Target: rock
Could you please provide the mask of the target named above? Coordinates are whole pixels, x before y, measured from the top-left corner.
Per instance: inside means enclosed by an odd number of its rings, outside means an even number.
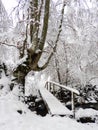
[[[76,121],[83,123],[95,123],[95,118],[89,117],[81,117]]]
[[[22,110],[17,110],[18,113],[21,114],[23,113]]]

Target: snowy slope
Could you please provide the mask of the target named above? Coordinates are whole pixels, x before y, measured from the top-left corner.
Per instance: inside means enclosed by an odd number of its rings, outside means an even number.
[[[98,124],[94,123],[95,124],[84,124],[78,123],[74,120],[67,117],[61,117],[57,116],[51,117],[50,115],[44,116],[46,117],[37,116],[36,114],[29,111],[24,104],[18,101],[16,96],[12,93],[11,93],[6,96],[0,97],[0,130],[87,130],[85,129],[94,130],[98,130]],[[24,113],[20,114],[16,111],[18,110],[22,110],[23,112]]]

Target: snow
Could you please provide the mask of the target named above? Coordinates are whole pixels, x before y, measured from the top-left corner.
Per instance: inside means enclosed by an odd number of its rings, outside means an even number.
[[[30,112],[32,111],[28,110],[27,106],[20,101],[19,100],[18,95],[19,97],[18,88],[19,86],[17,85],[12,92],[9,92],[9,86],[10,82],[9,77],[7,78],[3,72],[2,79],[0,79],[0,84],[4,86],[4,88],[0,89],[0,130],[87,130],[85,129],[94,130],[98,130],[98,122],[94,123],[89,123],[85,124],[79,123],[74,119],[72,119],[68,117],[52,116],[48,114],[44,117],[39,116],[34,112]],[[88,60],[92,61],[94,60],[90,60],[95,56],[88,57],[88,53],[88,52],[90,48],[88,43],[87,45],[87,41],[84,43],[84,38],[88,39],[90,41],[92,41],[92,37],[96,42],[96,39],[91,35],[95,33],[94,29],[92,34],[92,30],[90,29],[91,34],[87,34],[89,32],[86,29],[87,26],[89,26],[90,22],[89,22],[88,17],[87,19],[88,25],[85,24],[85,22],[84,18],[80,20],[83,20],[84,30],[81,30],[81,26],[79,29],[76,25],[71,25],[75,28],[77,35],[77,40],[75,35],[75,38],[73,34],[70,30],[64,32],[68,33],[64,35],[63,40],[65,40],[64,37],[70,42],[70,46],[74,40],[76,43],[77,41],[80,46],[83,42],[83,47],[86,43],[86,51],[84,48],[84,55],[83,52],[83,48],[80,52],[76,51],[79,49],[74,49],[76,54],[78,52],[79,54],[77,58],[79,58],[79,55],[82,54],[82,58],[80,55],[80,59],[83,59],[83,63],[81,61],[81,64],[77,62],[78,64],[82,66],[83,73],[82,71],[78,69],[77,65],[71,69],[71,65],[73,66],[74,60],[70,56],[71,56],[71,52],[69,56],[68,54],[69,62],[71,59],[71,62],[68,68],[72,70],[70,74],[74,75],[75,80],[78,76],[82,83],[86,82],[89,76],[89,74],[85,72],[85,67],[88,63],[87,69],[89,69],[89,64]],[[10,32],[1,34],[0,35],[1,42],[6,42],[10,44],[8,45],[15,45],[16,47],[11,47],[9,48],[4,45],[1,45],[0,50],[0,63],[4,62],[7,66],[10,71],[14,69],[19,65],[23,63],[26,59],[28,57],[26,56],[19,60],[19,54],[16,44],[18,41],[19,45],[21,42],[22,44],[23,38],[21,35],[17,35],[12,32],[13,33]],[[47,81],[45,76],[45,80],[43,76],[42,75],[40,79],[37,74],[31,76],[30,78],[30,74],[27,79],[26,86],[26,96],[28,96],[33,93],[33,94],[37,95],[37,86],[41,87],[45,85],[44,83]],[[98,111],[91,109],[85,109],[80,108],[76,113],[76,119],[81,118],[79,117],[89,116],[93,117],[98,116]],[[13,6],[17,4],[17,2],[12,3],[12,0],[6,1],[8,0],[2,0],[5,4],[7,10],[12,11],[11,6]],[[61,110],[61,108],[59,105],[55,106],[54,101],[50,99],[50,103],[52,108],[52,112],[56,111],[57,114],[56,107],[57,107],[62,114],[64,111],[64,109]],[[67,13],[66,11],[66,16],[68,16],[68,21],[70,18],[74,18],[72,15],[73,13],[75,8],[71,9],[70,7]],[[93,8],[96,6],[95,10],[93,10],[96,14],[97,4],[91,5],[91,4],[90,0],[87,2],[89,6],[89,8]],[[91,22],[92,24],[96,26],[97,29],[97,23],[95,17],[97,16],[90,10],[94,16],[91,20],[96,22]],[[75,13],[74,14],[77,13],[77,19],[76,17],[74,24],[76,23],[77,24],[78,17],[80,18],[78,14],[78,9]],[[22,114],[19,114],[18,110],[22,110]],[[57,9],[60,10],[62,6],[58,6]],[[17,22],[16,17],[14,20],[15,24]],[[75,90],[74,92],[78,94],[79,94],[79,92]],[[46,94],[46,98],[49,95],[45,92],[44,95]],[[68,88],[72,91],[73,91],[73,88]],[[37,53],[41,50],[37,50],[37,52],[35,53]],[[95,38],[97,38],[97,35],[95,35]],[[91,81],[95,83],[95,80]],[[83,0],[81,5],[82,6],[83,4]],[[87,57],[87,59],[84,59],[85,58],[83,57]],[[83,32],[85,34],[82,36]],[[56,27],[59,25],[55,25]],[[53,32],[51,35],[53,36]],[[76,6],[77,9],[79,8]],[[85,9],[84,14],[86,11]],[[69,36],[64,36],[67,35]]]
[[[38,91],[40,86],[44,86],[41,84],[42,80],[40,78],[40,74],[39,76],[38,72],[30,71],[32,72],[28,72],[30,73],[26,76],[25,81],[25,96],[29,96],[33,94],[33,96],[39,96]],[[41,80],[38,80],[39,79]]]
[[[8,92],[9,88],[9,85],[11,82],[9,77],[6,77],[5,72],[4,74],[4,70],[2,70],[1,78],[2,77],[0,80],[0,86],[1,86],[5,87],[0,90],[0,95],[3,94],[4,95]]]
[[[44,117],[39,116],[32,112],[28,110],[26,106],[24,104],[17,100],[16,96],[12,93],[9,94],[5,96],[1,97],[0,98],[0,130],[83,130],[87,129],[92,130],[97,130],[98,128],[98,124],[94,123],[90,124],[82,124],[77,122],[73,119],[71,119],[68,117],[62,117],[56,116],[52,117],[49,115],[47,115]],[[18,110],[22,110],[23,112],[24,113],[20,114],[16,111]]]
[[[80,108],[77,112],[76,114],[76,118],[83,117],[91,117],[94,118],[97,114],[98,116],[98,111],[90,108],[88,109],[84,109]]]
[[[5,75],[4,71],[2,70],[1,78],[2,77],[0,80],[0,84],[4,85],[5,86],[9,84],[10,83],[9,80]]]
[[[53,96],[49,91],[44,88],[42,88],[41,87],[40,92],[45,102],[49,108],[51,114],[54,115],[72,115],[71,111],[70,111],[62,104],[56,99],[57,98]]]
[[[52,116],[48,114],[44,117],[42,117],[38,115],[34,112],[31,112],[25,104],[20,101],[19,102],[18,93],[18,84],[14,89],[14,90],[5,95],[1,95],[0,98],[0,130],[83,130],[87,129],[92,130],[98,130],[98,124],[96,123],[85,124],[79,123],[74,119],[72,119],[68,117],[64,116],[65,117],[56,116]],[[92,109],[82,110],[84,109],[78,109],[80,110],[76,112],[76,118],[78,118],[82,116],[89,116],[87,115],[94,117],[92,116],[98,115],[98,111],[96,111]],[[2,79],[2,83],[5,83],[4,85],[6,86],[7,85],[9,80],[7,79],[6,78],[6,82],[4,81],[6,77],[3,75]],[[44,80],[43,75],[40,80],[42,81],[42,86],[44,85]],[[29,84],[30,84],[30,79],[32,77],[29,77],[29,82],[26,83]],[[20,110],[22,111],[22,114],[21,114],[18,112],[16,112]],[[43,87],[40,87],[41,91],[43,88]],[[37,77],[38,77],[37,73],[36,76]],[[46,95],[47,97],[47,93],[45,93]],[[38,82],[41,83],[40,81]],[[52,101],[51,102],[52,104]],[[60,108],[59,109],[60,111]]]
[[[9,15],[13,7],[15,7],[17,4],[16,0],[13,0],[13,3],[12,0],[6,1],[8,0],[2,0],[3,3]]]

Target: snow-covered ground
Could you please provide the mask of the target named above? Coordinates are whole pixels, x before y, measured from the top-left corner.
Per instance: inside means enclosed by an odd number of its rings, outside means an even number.
[[[62,117],[56,116],[52,117],[49,115],[48,114],[44,117],[39,116],[32,112],[27,109],[26,105],[25,105],[19,101],[18,100],[16,95],[13,95],[15,94],[11,92],[5,96],[1,96],[0,99],[0,130],[87,130],[85,129],[94,130],[98,130],[98,125],[97,123],[93,123],[85,124],[79,123],[73,119],[71,119],[68,117]],[[20,114],[16,111],[18,110],[22,110],[23,112],[24,113]],[[78,114],[79,116],[79,113]]]

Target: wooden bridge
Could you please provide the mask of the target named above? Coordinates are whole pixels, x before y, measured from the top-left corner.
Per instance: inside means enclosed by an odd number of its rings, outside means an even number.
[[[74,119],[75,117],[75,111],[74,98],[75,94],[79,95],[80,94],[79,91],[73,88],[68,87],[55,82],[49,81],[47,81],[44,88],[40,88],[40,93],[43,100],[47,108],[48,112],[52,115],[64,115],[62,116],[67,115],[73,115]],[[51,92],[51,90],[54,94],[56,89],[58,89],[55,87],[59,87],[65,90],[71,91],[72,108],[72,111],[71,111],[62,104]]]

